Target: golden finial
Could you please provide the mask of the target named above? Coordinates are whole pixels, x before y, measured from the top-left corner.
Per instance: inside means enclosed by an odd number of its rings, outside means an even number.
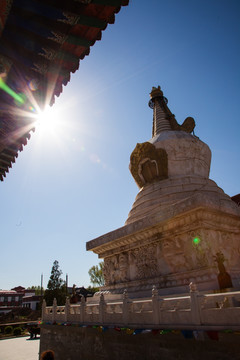
[[[152,87],[152,90],[150,94],[150,98],[152,99],[159,96],[163,96],[163,93],[160,87],[160,86],[156,87]]]

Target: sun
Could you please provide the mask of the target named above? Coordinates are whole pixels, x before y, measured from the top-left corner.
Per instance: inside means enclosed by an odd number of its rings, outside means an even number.
[[[61,122],[61,118],[59,112],[54,107],[46,106],[46,107],[43,111],[39,112],[36,116],[36,128],[42,133],[55,134],[57,131],[59,127]]]

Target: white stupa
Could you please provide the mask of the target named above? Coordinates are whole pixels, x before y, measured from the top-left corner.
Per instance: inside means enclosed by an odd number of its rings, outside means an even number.
[[[211,152],[208,146],[193,134],[195,123],[193,118],[189,117],[180,126],[167,106],[167,101],[159,87],[151,89],[149,106],[153,109],[153,136],[148,142],[137,144],[130,158],[130,170],[140,190],[130,211],[124,226],[87,243],[87,249],[96,252],[104,261],[104,269],[105,285],[103,289],[113,293],[122,293],[126,288],[131,296],[142,296],[149,295],[153,285],[163,294],[178,293],[188,291],[189,282],[195,282],[200,290],[219,289],[220,278],[224,287],[232,287],[239,288],[240,282],[240,207],[209,178]],[[227,271],[227,277],[221,274]]]

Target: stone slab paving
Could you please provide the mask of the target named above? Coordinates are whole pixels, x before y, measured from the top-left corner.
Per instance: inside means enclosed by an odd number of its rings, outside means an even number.
[[[29,339],[29,337],[21,337],[17,338],[13,338],[4,340],[0,340],[0,360],[38,360],[39,356],[39,350],[40,336],[36,339]]]

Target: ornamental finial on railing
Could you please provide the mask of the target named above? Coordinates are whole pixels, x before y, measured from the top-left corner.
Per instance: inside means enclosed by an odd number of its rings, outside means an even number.
[[[128,293],[127,289],[124,289],[123,295],[123,299],[128,299]]]
[[[152,293],[152,297],[157,296],[158,296],[158,291],[156,286],[154,285],[153,284]]]
[[[190,282],[189,286],[190,292],[196,292],[197,290],[197,285],[195,283],[191,282]]]

